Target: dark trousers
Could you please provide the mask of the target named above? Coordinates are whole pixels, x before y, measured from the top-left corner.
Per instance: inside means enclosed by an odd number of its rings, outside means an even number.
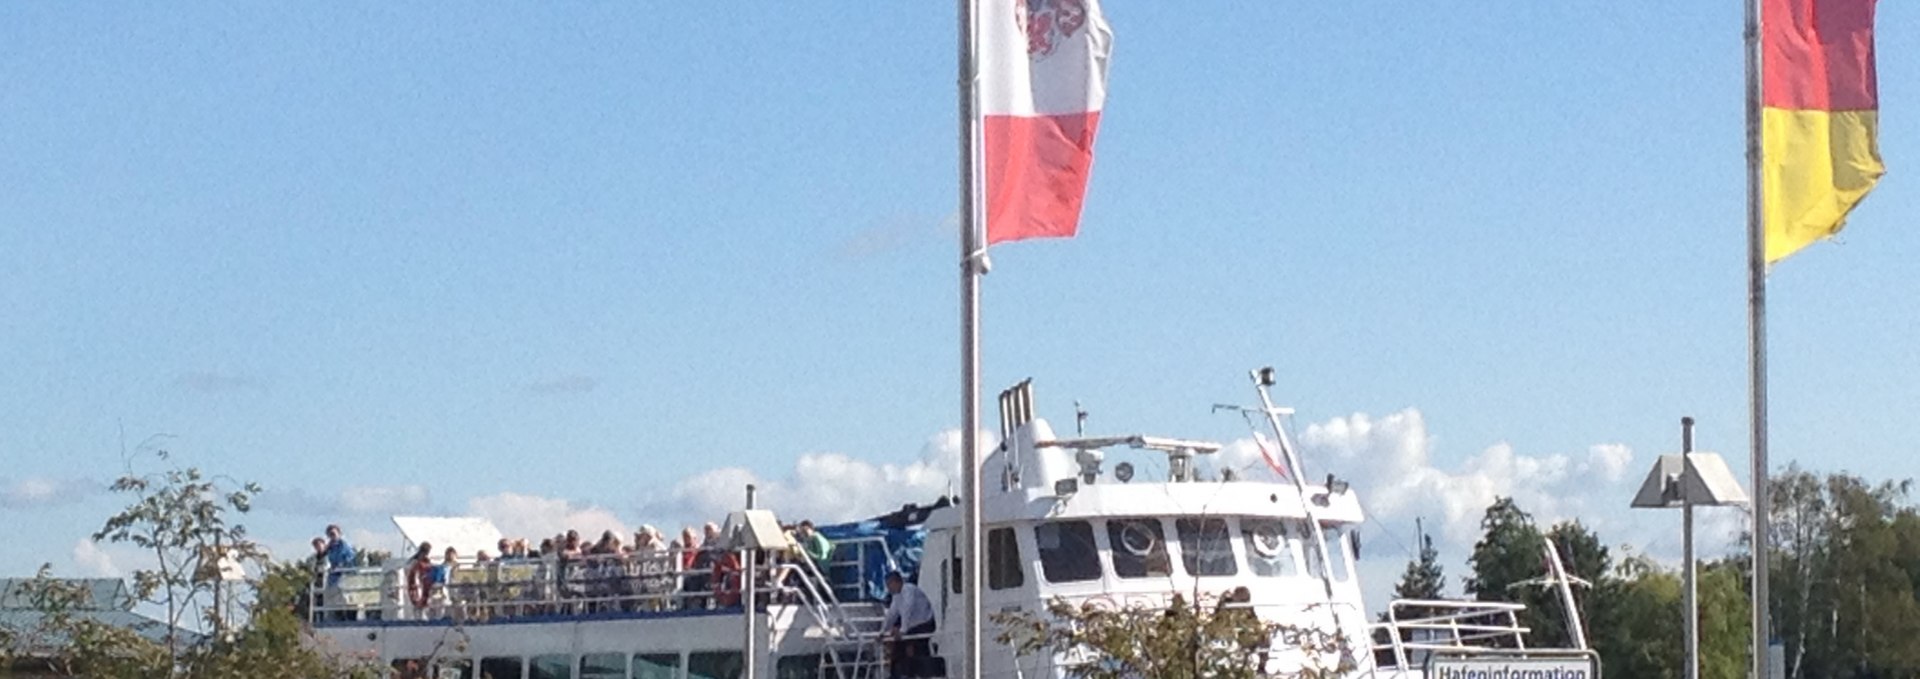
[[[890,679],[900,679],[932,676],[927,669],[932,665],[930,640],[924,636],[932,634],[936,628],[934,623],[930,621],[905,630],[901,636],[917,636],[921,638],[897,639],[890,642],[889,675]]]

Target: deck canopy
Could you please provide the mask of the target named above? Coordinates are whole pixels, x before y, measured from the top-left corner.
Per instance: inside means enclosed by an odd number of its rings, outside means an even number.
[[[489,520],[479,517],[417,517],[395,516],[391,518],[405,540],[405,553],[399,556],[409,556],[421,543],[431,544],[436,557],[448,547],[453,547],[464,557],[470,557],[481,551],[496,551],[503,534]]]

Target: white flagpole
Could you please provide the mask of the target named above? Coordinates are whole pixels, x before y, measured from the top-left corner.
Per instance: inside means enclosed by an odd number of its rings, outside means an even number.
[[[1768,451],[1766,335],[1765,314],[1766,280],[1763,175],[1761,30],[1763,18],[1758,0],[1746,0],[1744,37],[1745,43],[1746,155],[1748,175],[1747,213],[1750,353],[1752,520],[1751,644],[1753,679],[1771,679],[1769,651],[1771,637],[1769,608],[1770,504]]]
[[[960,440],[964,490],[960,503],[964,514],[962,534],[965,545],[962,551],[965,638],[960,677],[978,679],[982,676],[981,611],[984,560],[979,449],[977,434],[980,428],[979,278],[982,272],[982,249],[978,232],[976,87],[977,79],[975,0],[958,0],[959,37],[958,86],[960,136],[960,196],[959,221],[961,259],[961,370],[962,380]]]

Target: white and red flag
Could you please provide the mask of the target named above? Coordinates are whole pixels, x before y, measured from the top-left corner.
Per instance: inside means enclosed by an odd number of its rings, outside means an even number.
[[[985,186],[986,244],[1034,238],[1070,237],[1075,234],[1091,169],[1094,141],[1105,96],[1112,35],[1096,0],[984,0],[979,4],[978,91]]]

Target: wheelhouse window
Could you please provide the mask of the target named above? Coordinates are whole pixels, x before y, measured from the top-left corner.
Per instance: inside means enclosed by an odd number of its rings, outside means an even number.
[[[1042,565],[1042,572],[1048,582],[1058,583],[1098,580],[1101,576],[1101,568],[1092,526],[1087,521],[1057,521],[1040,524],[1033,530]]]
[[[991,590],[1019,588],[1025,583],[1016,534],[1012,528],[997,528],[987,532],[988,564],[988,585]]]
[[[627,669],[627,655],[620,653],[599,653],[583,655],[580,659],[579,675],[581,679],[626,679]]]
[[[573,659],[570,655],[545,655],[532,658],[529,664],[529,679],[572,679]]]
[[[1350,531],[1344,527],[1322,527],[1329,561],[1328,575],[1334,580],[1343,582],[1348,580],[1351,575],[1351,566],[1348,555],[1347,546],[1348,535]]]
[[[1115,574],[1123,578],[1167,577],[1172,574],[1171,564],[1167,552],[1162,523],[1157,519],[1143,518],[1109,520],[1105,523]]]
[[[524,668],[522,657],[485,657],[480,660],[480,679],[523,679]],[[668,677],[661,679],[672,679]]]
[[[1290,577],[1298,574],[1298,562],[1296,556],[1299,530],[1291,523],[1276,519],[1248,517],[1241,520],[1242,534],[1250,568],[1259,577]]]
[[[677,679],[680,665],[680,656],[676,654],[635,654],[632,659],[632,679]]]
[[[737,651],[709,651],[689,653],[687,665],[687,679],[740,679],[744,672],[743,655]]]
[[[1176,519],[1176,529],[1182,548],[1183,563],[1188,573],[1195,576],[1231,576],[1238,572],[1231,545],[1231,538],[1226,520],[1222,518]]]

